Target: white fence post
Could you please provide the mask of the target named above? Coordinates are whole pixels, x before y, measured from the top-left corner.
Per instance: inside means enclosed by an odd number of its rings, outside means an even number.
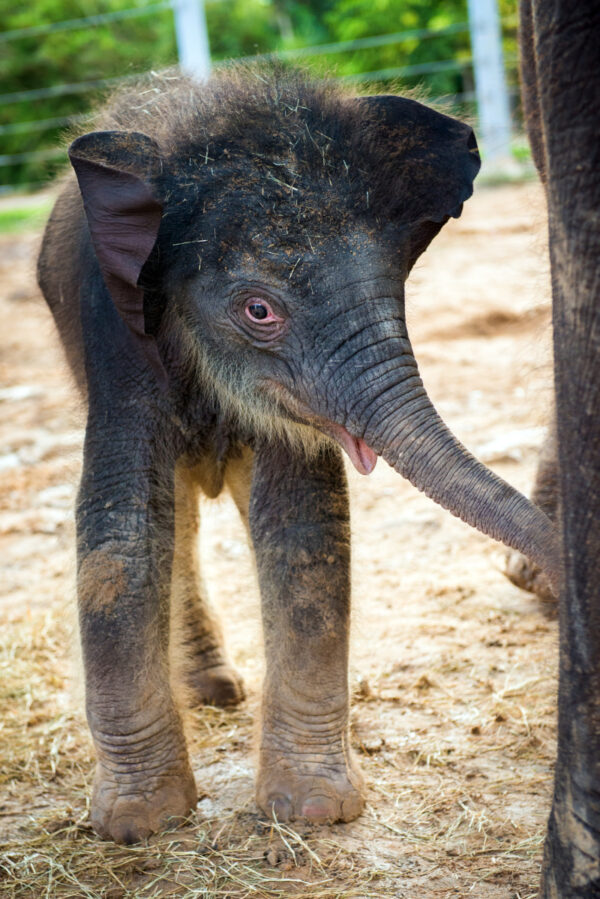
[[[207,78],[210,73],[210,53],[204,5],[203,0],[175,0],[173,5],[175,21],[175,26],[179,60],[181,68],[188,73],[202,79]]]
[[[469,16],[477,102],[482,144],[486,160],[490,162],[497,162],[510,156],[510,145],[511,127],[509,101],[505,78],[500,27],[496,0],[468,0]]]

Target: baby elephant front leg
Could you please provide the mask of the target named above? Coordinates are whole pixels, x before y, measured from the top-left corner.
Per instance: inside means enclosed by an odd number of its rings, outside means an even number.
[[[101,836],[130,844],[162,828],[170,818],[184,818],[196,804],[196,790],[188,759],[180,719],[170,692],[168,673],[169,594],[173,535],[172,484],[164,483],[166,471],[156,464],[143,433],[128,434],[128,452],[114,452],[120,445],[114,435],[90,423],[86,440],[84,468],[78,503],[78,591],[81,635],[86,679],[86,709],[98,759],[90,814],[93,827]],[[121,446],[125,430],[121,422]]]
[[[280,446],[256,452],[250,513],[251,532],[256,553],[263,607],[266,665],[257,792],[258,803],[269,816],[274,813],[280,821],[303,817],[318,824],[356,818],[363,809],[363,779],[349,748],[348,648],[350,601],[349,566],[350,559],[348,498],[343,464],[338,450],[325,449],[309,461]]]

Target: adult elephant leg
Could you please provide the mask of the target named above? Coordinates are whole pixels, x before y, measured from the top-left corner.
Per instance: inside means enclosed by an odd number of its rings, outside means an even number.
[[[225,651],[222,632],[218,619],[208,600],[206,588],[200,570],[198,539],[200,520],[200,486],[194,469],[181,460],[175,468],[175,542],[172,577],[172,616],[171,657],[178,681],[184,685],[187,701],[192,706],[207,704],[219,706],[236,705],[245,698],[242,680],[229,661]]]
[[[540,895],[546,899],[589,899],[600,896],[600,303],[600,161],[598,155],[598,110],[600,106],[600,8],[596,0],[531,0],[522,3],[522,15],[532,15],[540,120],[543,127],[552,281],[560,514],[564,568],[559,601],[560,647],[558,745],[553,801],[547,834]]]
[[[347,487],[341,455],[336,448],[325,448],[309,460],[282,445],[270,445],[256,451],[250,508],[250,527],[255,550],[262,598],[266,662],[257,788],[257,802],[269,816],[274,813],[279,820],[302,818],[319,823],[353,819],[363,810],[363,780],[349,746],[348,648],[350,603],[349,562],[349,517]]]
[[[163,440],[155,440],[156,422],[139,397],[132,401],[112,398],[110,409],[91,398],[84,452],[84,465],[77,506],[78,566],[78,596],[86,688],[86,711],[98,758],[91,807],[91,824],[101,836],[128,843],[143,839],[173,818],[184,818],[196,804],[196,789],[189,763],[180,720],[170,691],[168,666],[169,594],[173,548],[173,469],[162,455]]]
[[[541,449],[531,499],[553,522],[557,521],[559,513],[558,507],[559,503],[558,468],[556,430],[555,423],[553,423]],[[511,551],[507,556],[506,575],[515,585],[527,591],[534,593],[545,602],[550,603],[555,609],[557,600],[546,575],[536,563],[519,552]]]

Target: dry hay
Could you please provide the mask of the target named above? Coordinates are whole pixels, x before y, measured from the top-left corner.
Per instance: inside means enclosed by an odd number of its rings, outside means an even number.
[[[553,753],[552,671],[539,671],[519,681],[501,672],[492,680],[482,681],[475,673],[467,689],[460,659],[414,674],[412,665],[397,665],[376,681],[358,680],[354,690],[353,742],[371,786],[367,813],[355,824],[320,829],[265,821],[253,803],[248,757],[256,708],[228,711],[206,708],[189,715],[187,726],[197,778],[212,794],[201,796],[200,809],[183,828],[155,837],[142,846],[120,847],[98,840],[87,822],[92,763],[91,742],[81,716],[69,710],[65,649],[71,642],[69,615],[53,613],[27,615],[4,632],[0,658],[3,761],[0,768],[1,826],[6,836],[0,842],[0,895],[15,897],[147,897],[162,896],[251,897],[309,896],[313,899],[410,896],[421,885],[420,895],[483,895],[484,885],[515,883],[514,890],[496,894],[531,899],[537,893],[518,889],[521,882],[535,882],[545,822],[526,813],[532,795],[548,790],[549,766]],[[216,790],[229,790],[230,808],[220,809],[213,776],[203,780],[206,770],[218,772]],[[397,734],[392,718],[398,705],[413,719]]]

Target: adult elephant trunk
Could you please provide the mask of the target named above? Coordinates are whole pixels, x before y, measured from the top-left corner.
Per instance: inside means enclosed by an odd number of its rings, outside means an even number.
[[[455,515],[482,532],[527,555],[547,573],[557,594],[560,569],[560,551],[556,527],[542,511],[511,486],[477,460],[450,431],[438,414],[425,391],[408,339],[404,337],[401,341],[391,341],[403,352],[385,362],[370,366],[364,373],[371,385],[377,384],[377,400],[355,405],[347,420],[349,429],[363,438],[357,442],[363,447],[363,442],[421,491]]]

